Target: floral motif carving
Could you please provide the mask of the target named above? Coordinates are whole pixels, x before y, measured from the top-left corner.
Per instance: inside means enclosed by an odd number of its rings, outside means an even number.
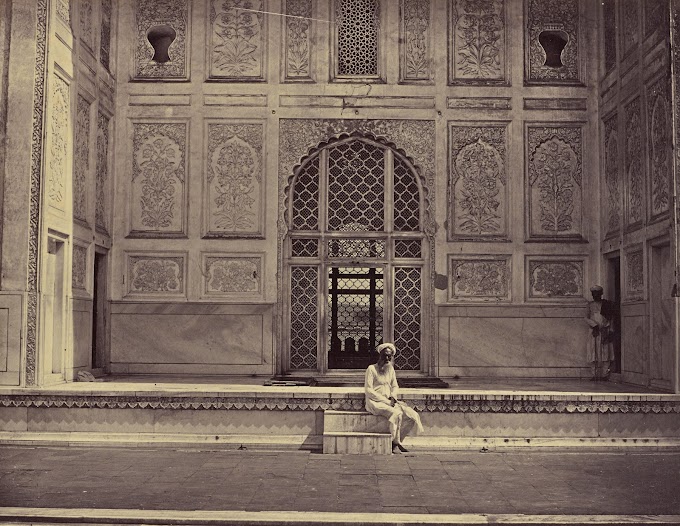
[[[580,84],[580,37],[578,0],[527,0],[527,22],[525,47],[528,51],[528,62],[526,66],[526,83],[555,83]],[[558,31],[566,35],[566,44],[560,55],[562,67],[552,67],[546,64],[547,55],[539,40],[540,33],[547,30]]]
[[[94,42],[95,38],[93,24],[93,7],[92,0],[80,0],[79,11],[79,28],[81,41],[92,51],[94,48]]]
[[[86,222],[87,220],[87,199],[88,183],[90,167],[89,159],[90,145],[90,109],[91,105],[89,101],[79,94],[78,97],[76,111],[76,121],[74,155],[73,203],[73,218]]]
[[[402,80],[429,80],[431,75],[431,46],[430,42],[431,28],[431,11],[430,0],[403,0],[401,13],[402,17],[402,38],[400,39],[402,67]]]
[[[549,127],[528,127],[529,175],[529,218],[530,236],[535,237],[557,238],[579,236],[581,232],[582,181],[582,134],[581,127],[572,126],[559,128]]]
[[[650,209],[651,217],[655,219],[669,212],[670,198],[670,187],[672,164],[672,149],[671,110],[669,106],[670,96],[669,80],[664,76],[649,87],[647,95],[648,107],[648,132],[649,138],[651,198]]]
[[[555,261],[533,260],[529,262],[529,298],[583,298],[583,261]]]
[[[452,228],[451,235],[474,236],[496,236],[506,234],[506,126],[450,126],[451,169],[450,180],[451,218],[449,223]]]
[[[108,158],[109,140],[109,118],[99,110],[97,121],[96,151],[97,155],[96,160],[96,167],[95,190],[96,195],[95,218],[95,226],[106,232],[108,227],[108,213],[109,209],[108,192],[108,166],[109,162]]]
[[[108,71],[110,68],[110,55],[111,35],[112,13],[112,0],[102,0],[100,14],[101,12],[100,51],[100,62]]]
[[[260,289],[261,269],[261,259],[257,257],[206,257],[205,266],[206,294],[213,294],[259,293]]]
[[[640,16],[638,0],[622,0],[620,3],[622,10],[621,39],[622,53],[623,58],[627,56],[639,42],[639,20]]]
[[[87,281],[87,248],[79,245],[73,245],[72,266],[72,287],[78,289],[85,290]]]
[[[71,20],[70,19],[70,0],[56,0],[56,11],[58,18],[62,20],[66,25],[70,27]]]
[[[132,209],[132,232],[183,233],[184,199],[184,184],[186,168],[186,123],[135,123],[133,136]]]
[[[644,292],[644,270],[643,253],[640,249],[639,251],[629,252],[626,259],[627,263],[626,267],[627,295],[629,299],[641,299]]]
[[[311,58],[312,0],[285,0],[286,43],[285,50],[286,55],[285,62],[285,79],[311,79]]]
[[[219,124],[209,123],[208,128],[208,191],[207,195],[209,215],[208,233],[212,235],[258,235],[260,231],[262,197],[261,199],[263,160],[263,124]]]
[[[264,0],[210,0],[210,21],[211,27],[210,42],[210,76],[214,78],[263,80],[264,76],[265,33],[264,28]]]
[[[498,299],[509,299],[509,270],[508,259],[485,259],[482,255],[475,259],[451,259],[451,270],[452,298],[472,298],[481,299],[485,298]]]
[[[47,195],[51,206],[63,211],[65,192],[66,170],[68,158],[69,119],[70,105],[69,85],[62,78],[55,74],[52,78],[51,101],[50,138],[51,136],[49,169],[47,173]]]
[[[641,107],[640,96],[636,98],[625,106],[625,112],[626,119],[625,126],[625,136],[626,148],[624,153],[625,157],[625,172],[627,176],[628,190],[628,210],[627,225],[632,226],[641,223],[643,216],[643,162],[641,116]]]
[[[184,257],[138,256],[128,256],[128,292],[135,294],[184,294]]]
[[[610,36],[604,38],[604,61],[605,71],[607,72],[616,66],[617,57],[616,42],[616,5],[615,0],[604,0],[602,4],[603,6],[603,33]]]
[[[501,81],[505,80],[505,0],[482,0],[473,2],[466,0],[454,0],[451,5],[453,36],[453,48],[450,66],[452,81],[485,81],[492,80]]]
[[[618,131],[618,118],[615,113],[604,122],[604,145],[605,149],[604,164],[607,201],[606,233],[610,235],[619,231],[621,220],[621,190],[619,170]]]
[[[135,77],[140,78],[184,78],[188,77],[187,66],[187,39],[189,8],[190,0],[157,0],[153,2],[140,2],[136,3],[137,40],[135,50]],[[175,31],[175,37],[167,50],[169,59],[166,63],[154,61],[155,51],[148,37],[149,30],[157,26],[169,26]]]

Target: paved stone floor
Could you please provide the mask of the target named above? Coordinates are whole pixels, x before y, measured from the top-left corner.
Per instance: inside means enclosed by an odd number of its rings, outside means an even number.
[[[462,513],[505,514],[623,514],[680,515],[680,452],[482,452],[412,453],[388,456],[323,455],[314,453],[229,450],[216,451],[130,448],[44,447],[7,447],[0,447],[0,507],[194,510],[297,511],[454,514]]]

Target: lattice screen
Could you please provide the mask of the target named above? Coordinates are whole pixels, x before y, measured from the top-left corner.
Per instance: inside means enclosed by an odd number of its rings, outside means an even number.
[[[421,268],[397,267],[395,271],[394,312],[394,342],[398,352],[395,357],[395,368],[402,370],[420,370],[421,320]]]
[[[318,230],[319,192],[319,157],[318,155],[302,168],[297,177],[295,184],[293,196],[293,205],[292,230]]]
[[[291,267],[291,295],[290,328],[291,332],[290,363],[291,369],[317,369],[318,320],[318,303],[317,299],[318,281],[318,267]]]
[[[379,11],[380,5],[378,0],[337,0],[336,7],[337,41],[337,74],[343,76],[374,76],[378,74]]]
[[[394,231],[418,231],[420,227],[420,215],[419,188],[414,175],[404,162],[395,155],[394,162]]]

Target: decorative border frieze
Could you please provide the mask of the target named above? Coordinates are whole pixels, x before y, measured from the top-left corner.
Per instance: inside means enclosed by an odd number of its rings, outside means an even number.
[[[495,110],[512,110],[512,101],[511,97],[447,97],[447,109],[472,109]]]
[[[644,252],[642,243],[625,249],[624,264],[624,299],[628,301],[640,301],[644,299],[645,295],[645,289]]]
[[[250,299],[257,300],[261,299],[263,291],[264,253],[211,253],[201,253],[201,269],[203,283],[202,290],[203,296],[207,298],[232,298],[241,301]]]
[[[511,300],[512,279],[511,264],[512,255],[465,254],[467,255],[449,255],[448,259],[449,293],[448,302],[462,301],[471,302],[507,302]]]
[[[188,256],[187,252],[125,252],[125,275],[126,297],[135,297],[152,299],[165,298],[169,299],[173,298],[180,299],[186,298],[187,266]]]
[[[582,303],[585,299],[584,288],[586,272],[586,262],[587,256],[580,255],[574,256],[555,256],[534,255],[525,257],[525,292],[527,300],[565,302],[577,302]]]
[[[544,98],[524,98],[524,110],[547,110],[570,111],[587,111],[587,98]]]

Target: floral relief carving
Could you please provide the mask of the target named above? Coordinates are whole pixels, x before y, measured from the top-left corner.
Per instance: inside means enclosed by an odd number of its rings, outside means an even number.
[[[76,121],[74,155],[73,201],[73,218],[86,222],[87,220],[87,199],[89,172],[90,165],[89,161],[90,145],[90,110],[91,104],[80,93],[78,97],[76,111]]]
[[[208,128],[208,168],[207,179],[208,185],[209,235],[259,235],[261,228],[261,221],[263,153],[263,124],[221,124],[209,123]]]
[[[73,244],[72,267],[72,287],[78,289],[85,290],[87,281],[87,248],[79,245]]]
[[[210,76],[214,78],[237,79],[241,78],[260,80],[264,78],[264,60],[265,44],[264,18],[263,13],[265,9],[264,0],[210,0]]]
[[[211,294],[228,294],[251,293],[259,293],[260,289],[261,269],[261,258],[257,257],[206,257],[205,262],[206,293]]]
[[[527,21],[525,46],[528,51],[528,64],[526,64],[526,78],[527,82],[580,84],[579,23],[579,5],[578,0],[527,0]],[[566,44],[560,55],[561,67],[554,67],[545,64],[547,57],[546,52],[540,42],[539,37],[543,31],[558,31],[566,36]]]
[[[138,256],[128,256],[128,292],[136,294],[184,294],[184,257]]]
[[[529,262],[529,298],[583,298],[583,261],[548,261],[534,260]]]
[[[655,82],[648,90],[648,130],[650,146],[651,215],[654,219],[668,212],[670,203],[670,185],[672,165],[672,143],[671,117],[672,113],[669,107],[670,91],[668,79],[664,76]]]
[[[132,178],[132,232],[183,233],[184,213],[184,186],[186,167],[186,123],[134,123],[133,146],[134,156]]]
[[[451,126],[451,186],[450,193],[452,218],[450,222],[453,235],[470,236],[497,236],[506,234],[506,206],[507,202],[506,187],[506,129],[504,125],[483,127],[461,126]]]
[[[93,0],[80,0],[79,13],[79,27],[81,40],[90,50],[94,50],[95,40],[93,21]]]
[[[402,80],[429,80],[431,75],[431,50],[430,39],[431,13],[430,0],[402,0],[402,28],[403,33],[401,41],[402,67]]]
[[[619,231],[621,220],[621,190],[619,170],[618,131],[618,119],[615,113],[604,122],[604,140],[605,148],[604,163],[607,203],[606,231],[608,235]]]
[[[644,289],[644,270],[643,253],[641,250],[628,253],[627,256],[627,273],[627,295],[629,299],[640,299],[643,297]]]
[[[616,44],[617,41],[615,37],[616,33],[616,5],[615,0],[603,0],[603,30],[605,35],[610,35],[610,38],[604,38],[604,59],[605,71],[607,72],[616,66],[617,57]]]
[[[47,180],[47,195],[51,206],[63,211],[64,207],[66,173],[68,158],[69,116],[70,100],[69,85],[60,77],[54,74],[51,93],[51,105],[50,134],[51,138],[49,164],[46,176]]]
[[[625,58],[639,42],[639,18],[640,16],[638,0],[621,0],[622,13],[621,36],[622,54]]]
[[[100,52],[100,62],[108,71],[110,68],[110,53],[111,35],[112,13],[112,0],[101,0],[101,11]]]
[[[56,11],[58,18],[62,20],[66,25],[70,27],[71,20],[70,19],[70,0],[56,0]]]
[[[108,227],[108,214],[109,210],[108,189],[108,157],[109,135],[109,118],[101,112],[98,112],[97,125],[96,148],[96,167],[95,190],[96,195],[95,218],[95,225],[106,232]]]
[[[188,77],[187,64],[187,50],[189,6],[191,0],[157,0],[153,2],[140,2],[136,3],[137,42],[135,48],[135,77],[140,78],[184,78]],[[154,60],[155,51],[148,37],[150,29],[160,26],[170,26],[176,35],[167,49],[169,61],[161,62]]]
[[[500,81],[505,80],[505,0],[481,0],[472,2],[468,0],[453,0],[451,5],[453,36],[453,49],[450,67],[453,81],[478,81],[493,80]]]
[[[640,97],[636,97],[633,101],[628,104],[625,108],[626,121],[625,126],[625,138],[626,146],[625,153],[625,163],[628,187],[628,219],[627,223],[629,226],[641,223],[643,216],[643,162],[641,118],[641,106]]]
[[[312,0],[285,0],[286,23],[286,44],[285,49],[286,57],[285,61],[286,79],[311,79],[311,34]]]
[[[452,298],[480,298],[509,299],[509,279],[510,273],[507,259],[485,259],[482,255],[477,259],[451,259],[451,270]]]

